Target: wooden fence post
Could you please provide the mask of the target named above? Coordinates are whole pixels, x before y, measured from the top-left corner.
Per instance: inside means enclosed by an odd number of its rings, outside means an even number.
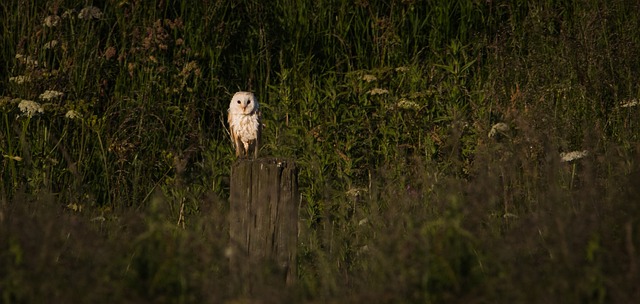
[[[249,289],[252,283],[260,274],[255,274],[266,269],[274,270],[282,274],[283,282],[290,284],[294,282],[296,275],[296,257],[298,229],[298,206],[299,200],[297,167],[293,161],[271,158],[262,158],[255,160],[239,160],[231,167],[230,190],[230,207],[229,218],[230,248],[233,252],[230,256],[230,268]]]

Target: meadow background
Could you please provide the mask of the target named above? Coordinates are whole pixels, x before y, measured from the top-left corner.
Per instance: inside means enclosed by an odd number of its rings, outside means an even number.
[[[640,2],[627,0],[453,1],[382,1],[368,0],[269,1],[3,0],[0,4],[0,152],[0,303],[58,302],[74,303],[357,302],[485,303],[630,303],[640,298],[640,169],[639,160],[640,36]],[[229,171],[234,159],[225,120],[230,95],[239,90],[254,90],[261,103],[265,127],[262,155],[294,159],[298,165],[301,196],[297,283],[285,287],[272,268],[255,269],[257,280],[249,294],[238,276],[229,272],[227,259]]]

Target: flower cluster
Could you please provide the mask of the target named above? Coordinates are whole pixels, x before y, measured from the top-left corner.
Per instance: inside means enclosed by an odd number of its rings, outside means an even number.
[[[632,99],[630,100],[625,102],[620,105],[621,108],[627,108],[634,107],[640,104],[640,101],[639,103],[638,99]]]
[[[31,58],[31,56],[27,56],[20,54],[16,54],[15,58],[20,62],[24,64],[29,67],[37,67],[39,64],[37,60]]]
[[[43,108],[39,103],[29,100],[21,100],[18,106],[21,112],[25,115],[30,118],[34,115],[38,113],[44,113],[44,109]]]
[[[416,111],[420,109],[420,105],[417,103],[413,101],[409,100],[405,98],[401,98],[398,102],[397,104],[398,108],[408,110],[416,110]]]
[[[366,81],[368,83],[372,82],[377,80],[377,77],[373,75],[369,74],[366,74],[362,76],[362,80]]]
[[[382,95],[387,94],[390,92],[386,89],[376,88],[372,88],[368,93],[371,95]]]
[[[61,92],[56,91],[52,90],[47,90],[38,97],[42,100],[50,100],[59,97],[63,96],[64,94]]]
[[[566,152],[560,153],[561,161],[564,162],[570,162],[574,160],[580,159],[588,155],[589,154],[587,150],[582,150],[584,151],[578,151]]]
[[[31,79],[29,76],[25,75],[18,75],[20,76],[11,77],[10,76],[9,81],[14,83],[19,84],[27,83],[31,81]]]
[[[78,15],[78,18],[84,20],[99,19],[101,18],[103,14],[99,8],[92,6],[88,6],[82,9],[81,9]]]
[[[81,116],[78,112],[73,110],[69,110],[65,115],[66,118],[71,119],[81,118]]]
[[[56,26],[59,25],[61,19],[59,16],[55,15],[52,15],[45,17],[43,24],[47,27],[51,28]]]

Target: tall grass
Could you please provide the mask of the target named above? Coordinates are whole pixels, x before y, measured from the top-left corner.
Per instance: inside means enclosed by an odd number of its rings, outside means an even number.
[[[637,298],[638,272],[638,129],[640,6],[629,1],[362,1],[207,1],[195,3],[183,1],[5,1],[0,4],[0,108],[2,112],[0,127],[0,292],[3,302],[221,302],[225,301],[310,302],[630,302]],[[229,98],[236,90],[253,90],[259,97],[266,126],[261,154],[295,159],[300,169],[301,206],[297,284],[283,288],[270,268],[256,269],[257,283],[249,295],[242,289],[242,279],[229,271],[226,257],[229,168],[234,160],[224,121]],[[561,153],[588,150],[583,158],[563,162]],[[49,98],[47,91],[63,93]]]

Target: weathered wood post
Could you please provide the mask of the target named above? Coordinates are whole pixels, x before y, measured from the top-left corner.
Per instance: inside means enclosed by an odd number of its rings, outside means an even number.
[[[250,286],[260,271],[270,269],[282,273],[283,283],[290,284],[296,279],[296,258],[298,227],[298,204],[299,200],[297,167],[293,161],[271,158],[261,158],[256,160],[240,160],[232,165],[230,183],[230,209],[229,218],[230,248],[233,252],[230,256],[231,269],[243,282],[246,286]]]

